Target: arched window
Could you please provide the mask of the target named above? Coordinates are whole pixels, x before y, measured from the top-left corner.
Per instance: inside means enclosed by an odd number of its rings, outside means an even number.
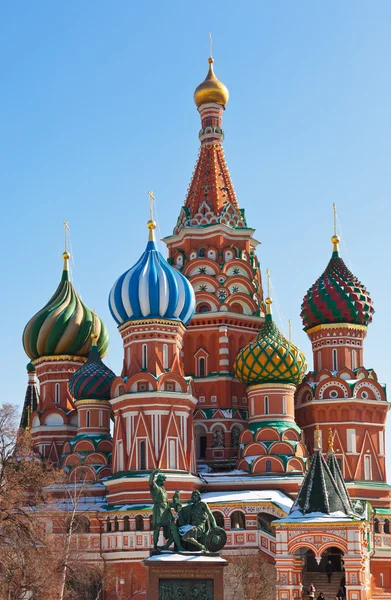
[[[141,515],[137,515],[135,519],[135,527],[136,531],[144,531],[144,520],[142,516]]]
[[[283,396],[282,399],[282,414],[285,415],[287,414],[287,401],[285,396]]]
[[[241,304],[237,303],[233,303],[230,308],[230,311],[234,313],[241,314],[243,314],[243,308]]]
[[[60,404],[60,385],[61,384],[57,383],[55,385],[55,404]]]
[[[218,511],[215,511],[212,513],[215,519],[216,523],[217,526],[222,528],[223,530],[224,528],[224,517],[222,513]]]
[[[170,440],[169,443],[169,468],[174,470],[177,468],[176,447],[176,441],[174,440]]]
[[[210,304],[204,303],[200,305],[199,305],[197,309],[198,314],[199,313],[203,313],[210,312],[211,310]]]
[[[198,252],[198,256],[201,257],[205,257],[206,255],[206,249],[204,248],[200,248]]]
[[[386,534],[390,534],[390,523],[388,519],[385,519],[383,527],[383,532]]]
[[[126,515],[123,520],[124,528],[123,530],[126,532],[129,532],[130,530],[130,520],[129,516]]]
[[[269,400],[268,396],[265,396],[264,399],[264,414],[267,415],[269,414]]]
[[[358,369],[357,368],[357,354],[356,350],[352,350],[352,370]]]
[[[148,367],[148,351],[147,344],[143,344],[142,347],[142,369],[145,369],[145,371]]]
[[[112,526],[111,521],[109,517],[107,517],[106,524],[106,530],[107,532],[111,532],[112,530]]]
[[[258,529],[260,529],[266,531],[266,532],[274,534],[274,531],[271,525],[271,521],[275,520],[275,516],[269,514],[264,512],[260,512],[257,516],[257,523]]]
[[[69,533],[72,527],[72,533],[77,534],[86,533],[90,533],[90,521],[86,516],[82,515],[76,515],[73,520],[70,518],[67,521],[67,532]]]
[[[380,533],[380,530],[379,521],[376,517],[374,520],[374,532],[376,533]]]
[[[139,466],[140,470],[145,470],[146,468],[146,443],[143,439],[143,441],[141,441],[139,446],[140,456]]]
[[[118,517],[115,517],[114,520],[114,531],[117,532],[119,531],[119,524]]]
[[[86,412],[86,427],[89,428],[90,426],[90,412],[88,409]]]
[[[368,481],[372,480],[372,460],[370,455],[365,455],[364,458],[364,480]]]
[[[206,373],[205,362],[206,362],[204,357],[200,357],[198,360],[198,376],[200,377],[204,377]]]
[[[332,351],[332,369],[333,371],[337,371],[338,369],[338,364],[337,349],[334,348]]]
[[[322,355],[320,351],[319,350],[317,354],[318,360],[318,370],[320,371],[322,368]]]
[[[231,515],[231,529],[245,529],[245,519],[244,514],[240,511],[234,511]]]
[[[153,531],[154,529],[154,524],[153,515],[150,515],[149,520],[149,527],[150,531]]]
[[[168,346],[167,344],[163,344],[163,351],[162,349],[163,355],[163,367],[164,369],[168,369]]]
[[[265,463],[265,472],[270,473],[272,470],[272,465],[270,460],[266,460]]]

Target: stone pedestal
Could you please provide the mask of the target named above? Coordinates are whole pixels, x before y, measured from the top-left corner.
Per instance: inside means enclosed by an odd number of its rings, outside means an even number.
[[[146,558],[144,562],[147,569],[147,600],[173,600],[177,597],[184,600],[224,600],[224,567],[228,564],[225,560],[218,556],[187,554],[180,554],[163,553]]]

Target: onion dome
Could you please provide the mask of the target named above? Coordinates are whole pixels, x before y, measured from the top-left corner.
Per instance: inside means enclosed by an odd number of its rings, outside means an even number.
[[[35,373],[36,371],[36,369],[31,360],[27,365],[26,368],[27,372],[30,373]]]
[[[265,299],[267,310],[265,320],[256,339],[239,351],[234,364],[234,370],[238,379],[247,386],[265,383],[281,383],[297,385],[301,383],[306,371],[307,365],[305,357],[301,350],[283,336],[272,319],[271,308],[272,299],[269,297]]]
[[[25,328],[23,335],[23,345],[26,353],[32,360],[45,356],[59,356],[66,355],[87,357],[91,346],[91,334],[94,330],[98,336],[98,350],[103,357],[106,353],[109,341],[107,329],[101,320],[85,305],[77,294],[70,279],[68,264],[70,256],[68,252],[63,252],[64,266],[61,280],[53,296],[43,308],[30,319]]]
[[[301,308],[301,315],[305,331],[318,325],[340,323],[345,323],[366,326],[371,322],[374,311],[373,302],[366,288],[348,268],[340,256],[338,247],[339,237],[335,235],[331,238],[333,245],[333,251],[332,256],[325,270],[308,291],[303,300]]]
[[[91,336],[93,339],[87,362],[82,365],[71,377],[68,384],[71,395],[77,400],[87,399],[104,400],[109,400],[111,385],[116,376],[111,369],[110,369],[102,362],[98,348],[96,344],[96,333]]]
[[[229,99],[229,93],[227,87],[221,82],[217,78],[214,73],[213,66],[214,59],[210,56],[208,60],[209,64],[209,68],[207,76],[203,82],[197,87],[194,93],[194,100],[198,109],[202,104],[211,103],[216,103],[225,107]]]
[[[168,263],[157,249],[154,237],[155,222],[151,219],[147,224],[150,231],[149,238],[145,251],[135,265],[119,277],[111,290],[109,298],[109,308],[114,319],[120,325],[130,320],[159,319],[179,320],[186,324],[190,321],[195,311],[195,296],[193,288],[188,279]]]

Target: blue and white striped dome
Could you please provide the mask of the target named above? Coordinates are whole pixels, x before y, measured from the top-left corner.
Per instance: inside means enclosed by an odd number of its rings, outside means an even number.
[[[157,318],[162,318],[182,321],[185,325],[189,322],[195,311],[195,296],[193,288],[187,278],[169,264],[157,249],[153,236],[151,234],[146,249],[136,264],[122,275],[118,279],[111,290],[109,298],[109,309],[116,322],[120,325],[130,320],[137,320]]]

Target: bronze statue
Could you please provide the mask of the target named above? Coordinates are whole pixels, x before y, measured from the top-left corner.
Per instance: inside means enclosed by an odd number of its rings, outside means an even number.
[[[202,499],[200,492],[196,490],[192,491],[191,500],[186,506],[182,506],[179,491],[175,492],[171,504],[164,486],[167,477],[158,468],[150,474],[149,482],[151,495],[154,502],[153,512],[154,540],[154,550],[167,550],[171,544],[175,543],[177,551],[196,550],[217,552],[225,545],[227,537],[224,529],[218,527],[209,506]],[[166,542],[163,546],[158,547],[159,532],[162,528]]]

